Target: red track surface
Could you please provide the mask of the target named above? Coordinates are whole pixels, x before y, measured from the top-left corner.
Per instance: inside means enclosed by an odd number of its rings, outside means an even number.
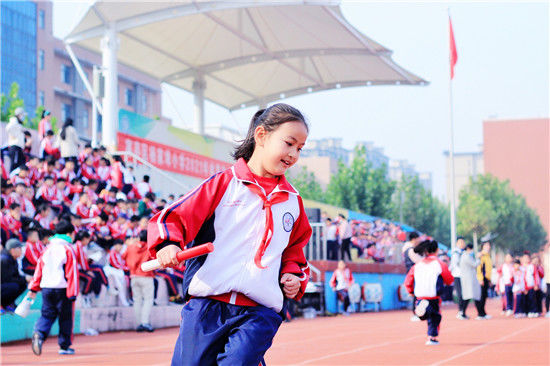
[[[505,318],[499,315],[498,302],[493,300],[488,305],[489,313],[495,317],[487,321],[460,321],[455,318],[456,308],[451,306],[444,309],[439,346],[425,346],[426,322],[409,322],[410,311],[354,314],[348,317],[341,316],[308,320],[300,319],[283,325],[276,337],[273,345],[266,355],[268,365],[307,364],[314,365],[550,365],[550,318],[522,319]],[[171,358],[171,354],[178,332],[177,328],[156,330],[153,334],[126,332],[102,334],[96,337],[76,336],[74,342],[75,356],[58,356],[56,339],[51,338],[45,343],[42,356],[38,358],[32,354],[29,341],[2,345],[2,365],[102,365],[168,365]],[[469,311],[471,316],[475,313],[473,306]]]

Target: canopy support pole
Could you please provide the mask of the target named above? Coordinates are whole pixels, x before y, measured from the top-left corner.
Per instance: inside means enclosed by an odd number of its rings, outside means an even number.
[[[105,91],[103,102],[104,112],[102,118],[102,139],[103,145],[107,147],[110,151],[116,151],[117,139],[118,120],[117,116],[118,112],[118,99],[117,95],[118,91],[117,52],[119,46],[119,42],[113,23],[106,30],[101,41],[102,55],[102,63],[104,79]]]
[[[192,85],[194,97],[194,128],[195,132],[201,135],[205,134],[204,133],[204,92],[206,88],[206,83],[201,74],[195,78]]]

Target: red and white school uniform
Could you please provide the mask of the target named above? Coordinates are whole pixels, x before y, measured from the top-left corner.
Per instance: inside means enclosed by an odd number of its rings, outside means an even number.
[[[40,257],[45,250],[45,246],[39,241],[34,243],[29,241],[26,241],[25,246],[24,255],[22,261],[22,268],[23,272],[29,275],[33,275],[37,264]]]
[[[7,232],[8,238],[16,238],[23,241],[22,230],[22,225],[21,221],[16,219],[8,213],[6,214],[0,213],[0,225],[3,230]]]
[[[279,282],[280,276],[288,272],[299,277],[301,286],[295,300],[302,298],[309,276],[309,267],[302,250],[311,237],[311,229],[299,193],[287,182],[284,176],[271,180],[253,175],[244,160],[240,159],[234,166],[209,178],[193,191],[166,207],[152,218],[148,227],[148,245],[153,256],[163,245],[174,244],[182,247],[193,241],[195,245],[212,242],[215,250],[205,256],[188,261],[186,273],[192,280],[183,294],[194,297],[185,305],[182,315],[186,322],[182,324],[173,359],[173,364],[194,364],[218,340],[206,330],[223,323],[228,335],[233,330],[242,332],[247,341],[246,345],[231,342],[231,349],[225,348],[226,361],[249,364],[258,364],[281,323],[282,319],[277,313],[281,311],[283,304],[283,295]],[[206,307],[210,309],[208,320],[203,315]],[[245,319],[247,326],[242,329],[239,324]],[[202,329],[195,332],[190,329]]]
[[[514,282],[514,269],[513,264],[509,263],[504,263],[497,272],[499,275],[499,290],[504,300],[503,304],[505,310],[513,310],[514,304],[513,286]]]
[[[442,317],[440,313],[440,305],[441,301],[440,294],[442,284],[451,285],[455,279],[444,262],[438,259],[437,255],[433,254],[424,258],[410,269],[406,277],[404,284],[408,292],[415,295],[418,300],[418,305],[425,300],[427,303],[425,314],[419,318],[428,322],[428,331],[427,333],[429,337],[437,337],[439,333],[439,328]]]
[[[99,178],[96,173],[94,168],[93,167],[86,164],[82,164],[80,174],[83,177],[88,181],[92,179],[96,180]]]
[[[70,245],[70,236],[57,234],[50,239],[48,246],[39,260],[32,280],[29,284],[29,290],[36,292],[42,290],[42,313],[35,325],[34,329],[42,339],[46,339],[55,320],[59,317],[59,337],[58,342],[61,349],[68,349],[72,342],[73,317],[74,313],[74,301],[78,293],[79,283],[78,270],[75,257]]]
[[[100,180],[106,182],[110,180],[111,172],[111,167],[109,166],[99,166],[96,171],[97,171],[97,174]]]
[[[40,199],[40,198],[48,202],[52,202],[58,198],[57,190],[57,186],[53,185],[49,187],[44,184],[38,188],[38,189],[35,196],[36,199]]]
[[[74,213],[83,219],[88,219],[92,218],[91,214],[90,213],[90,208],[85,204],[81,202],[78,202],[75,207]]]

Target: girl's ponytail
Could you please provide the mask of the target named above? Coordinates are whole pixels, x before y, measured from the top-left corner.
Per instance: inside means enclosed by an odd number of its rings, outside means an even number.
[[[242,158],[248,162],[253,154],[255,147],[255,141],[254,137],[255,131],[258,126],[263,126],[267,132],[272,132],[280,125],[286,122],[297,121],[304,123],[304,124],[308,130],[308,126],[302,113],[297,109],[289,105],[281,103],[278,103],[266,109],[261,109],[255,113],[251,120],[248,132],[244,140],[242,140],[240,145],[236,147],[232,155],[235,160]]]

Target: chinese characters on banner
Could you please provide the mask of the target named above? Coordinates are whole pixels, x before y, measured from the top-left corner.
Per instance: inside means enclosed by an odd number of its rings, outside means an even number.
[[[205,179],[218,172],[228,168],[232,165],[226,162],[214,159],[162,144],[152,141],[125,134],[119,132],[117,136],[118,140],[118,149],[122,151],[127,151],[132,152],[159,168],[165,170],[184,175],[192,176]]]

